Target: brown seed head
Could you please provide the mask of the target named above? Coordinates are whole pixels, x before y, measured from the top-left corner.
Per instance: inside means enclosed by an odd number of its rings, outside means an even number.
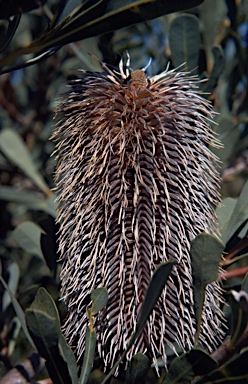
[[[193,346],[196,328],[195,323],[190,252],[190,241],[201,232],[215,233],[216,229],[216,218],[214,210],[220,200],[219,189],[219,178],[216,168],[217,159],[209,149],[209,145],[219,145],[210,128],[208,120],[212,118],[211,105],[197,93],[197,77],[175,71],[169,71],[148,79],[142,70],[131,72],[131,80],[126,81],[120,73],[113,72],[103,63],[106,73],[84,73],[83,77],[71,82],[71,89],[57,111],[64,115],[54,131],[54,138],[57,142],[57,165],[56,178],[59,211],[58,220],[61,224],[59,247],[63,264],[61,275],[62,286],[61,294],[68,307],[68,317],[64,327],[65,335],[80,357],[84,349],[86,327],[88,323],[87,312],[87,298],[96,287],[107,286],[109,298],[107,306],[96,318],[95,325],[97,332],[99,353],[106,365],[113,364],[127,346],[135,327],[146,289],[152,274],[157,265],[170,259],[177,261],[166,286],[142,333],[129,352],[127,358],[140,351],[145,352],[156,362],[157,355],[161,354],[166,365],[166,344],[174,348],[174,342],[185,351]],[[211,351],[223,337],[222,327],[223,315],[219,308],[220,290],[218,283],[214,282],[207,287],[200,338],[200,342]]]

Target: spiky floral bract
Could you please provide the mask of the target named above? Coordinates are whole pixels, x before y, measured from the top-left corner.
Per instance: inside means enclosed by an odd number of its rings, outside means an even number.
[[[189,74],[173,70],[148,78],[143,70],[117,72],[102,64],[105,73],[82,71],[82,77],[70,82],[70,90],[57,111],[63,115],[55,130],[54,137],[57,142],[57,160],[56,181],[58,193],[58,220],[61,224],[59,246],[63,263],[61,275],[62,286],[61,294],[68,307],[68,317],[64,326],[65,335],[80,357],[84,349],[85,330],[88,323],[87,312],[87,298],[96,287],[106,286],[109,294],[108,306],[96,317],[95,325],[98,339],[98,350],[106,365],[112,365],[126,347],[134,330],[145,292],[152,274],[157,265],[170,259],[177,261],[166,286],[142,333],[129,352],[127,358],[138,352],[144,352],[155,361],[160,353],[166,365],[166,343],[173,348],[175,343],[185,351],[194,345],[195,324],[190,253],[190,241],[201,232],[215,233],[216,229],[216,218],[214,210],[219,201],[219,178],[216,168],[217,159],[209,149],[209,145],[220,145],[211,130],[209,122],[212,118],[211,105],[198,93],[198,78]],[[200,342],[210,350],[214,349],[222,337],[223,314],[219,308],[220,290],[217,281],[207,287],[200,338]]]

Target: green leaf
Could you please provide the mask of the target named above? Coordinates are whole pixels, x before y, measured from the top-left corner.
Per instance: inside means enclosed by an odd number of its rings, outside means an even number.
[[[36,167],[31,156],[30,155],[24,142],[18,133],[11,129],[4,129],[0,134],[0,149],[8,159],[20,168],[36,185],[39,189],[49,196],[51,193],[49,188],[45,182],[43,178]]]
[[[4,200],[11,201],[18,203],[23,204],[28,208],[34,210],[38,210],[43,211],[49,214],[54,217],[56,217],[56,209],[55,196],[53,192],[50,197],[46,198],[42,198],[34,195],[35,194],[30,192],[19,190],[13,187],[4,186],[0,186],[0,199]]]
[[[197,17],[193,15],[187,14],[179,14],[172,22],[170,26],[169,34],[169,38],[171,53],[171,57],[174,68],[184,63],[186,63],[184,68],[188,71],[194,70],[198,65],[198,61],[200,49],[200,40],[199,21]]]
[[[216,212],[218,219],[220,233],[222,234],[222,233],[225,229],[230,219],[236,205],[237,201],[236,199],[231,198],[227,198],[225,199],[224,199],[219,207],[217,207]]]
[[[220,137],[218,137],[222,143],[223,144],[223,148],[221,148],[211,147],[211,151],[217,155],[222,162],[223,162],[229,159],[236,149],[237,144],[239,140],[240,132],[239,127],[239,123],[234,123],[231,118],[232,117],[227,116],[223,116],[218,122],[218,123],[219,124],[214,126],[214,130],[217,134]]]
[[[9,290],[12,292],[13,296],[15,296],[19,282],[20,274],[20,269],[17,263],[14,262],[10,264],[7,271],[9,276],[8,283]],[[4,312],[7,308],[11,302],[11,297],[8,292],[8,291],[5,290],[5,291],[2,298],[2,311]]]
[[[146,382],[146,379],[148,371],[150,367],[150,363],[148,357],[141,353],[137,353],[139,354],[134,355],[128,365],[127,372],[126,370],[125,380],[124,384],[135,384],[137,383],[142,384]]]
[[[193,287],[194,303],[195,309],[197,330],[196,335],[196,343],[198,342],[200,331],[202,313],[202,309],[204,304],[205,296],[205,290],[207,285],[217,279],[219,270],[218,269],[222,253],[225,247],[222,242],[212,235],[202,233],[195,238],[191,243],[191,257],[192,265]]]
[[[90,310],[91,315],[95,315],[104,308],[107,303],[108,299],[108,293],[106,288],[105,287],[101,287],[94,290],[91,295],[92,305],[91,309]]]
[[[35,349],[37,349],[36,348],[32,339],[29,333],[26,323],[25,319],[25,315],[20,305],[11,291],[6,283],[3,279],[1,275],[0,278],[0,280],[7,291],[11,299],[11,301],[12,303],[17,316],[19,319],[24,333],[31,346]]]
[[[214,59],[214,64],[209,78],[202,88],[203,92],[210,93],[212,93],[216,86],[219,78],[224,69],[225,65],[225,61],[223,49],[219,46],[213,46],[212,51]]]
[[[66,3],[66,8],[62,13],[64,19],[55,17],[51,22],[50,26],[35,40],[26,46],[0,60],[0,66],[11,64],[19,57],[23,55],[33,53],[40,58],[45,57],[61,46],[73,42],[102,34],[137,23],[142,22],[170,13],[196,7],[204,1],[202,0],[179,0],[175,1],[155,0],[99,0],[94,2],[84,1],[78,8],[78,2],[76,0],[74,10],[71,5],[72,1]],[[12,70],[24,67],[26,62],[1,70],[0,74]],[[36,60],[32,59],[33,63]]]
[[[160,295],[161,295],[162,291],[165,286],[170,273],[175,262],[173,261],[169,261],[165,263],[161,263],[155,270],[152,276],[145,295],[144,299],[138,319],[136,329],[134,333],[129,342],[128,346],[117,363],[113,367],[102,383],[103,384],[107,383],[110,377],[112,376],[119,364],[125,357],[127,353],[133,344],[140,334],[148,318],[156,304]]]
[[[247,222],[248,214],[248,181],[247,181],[243,188],[230,218],[228,222],[224,228],[221,235],[222,239],[225,244],[229,241],[236,231],[241,228],[242,225]]]
[[[45,233],[39,226],[34,223],[30,221],[27,221],[20,224],[13,230],[12,235],[17,243],[22,249],[31,254],[34,254],[38,256],[43,259],[44,259],[40,244],[40,240],[42,232],[43,234]]]
[[[26,319],[28,327],[40,354],[47,360],[46,365],[53,381],[60,383],[68,383],[77,384],[77,364],[73,352],[67,344],[61,331],[58,312],[55,304],[52,298],[44,288],[39,288],[34,301],[31,306],[26,312]]]
[[[134,335],[132,338],[132,342],[138,337],[142,330],[148,318],[155,306],[161,294],[163,289],[165,286],[170,273],[175,262],[173,261],[168,261],[168,262],[160,264],[155,270],[153,274],[147,289],[145,296],[138,319],[137,323],[137,327]]]
[[[79,382],[79,384],[86,384],[88,380],[93,364],[94,360],[96,343],[96,332],[95,330],[90,328],[91,327],[87,327],[86,332],[85,345],[85,349],[82,368],[80,377]]]
[[[203,350],[198,348],[194,348],[178,357],[173,360],[171,364],[167,375],[164,384],[177,384],[175,383],[184,384],[190,384],[195,376],[204,375],[216,369],[218,365],[216,361],[209,355]]]

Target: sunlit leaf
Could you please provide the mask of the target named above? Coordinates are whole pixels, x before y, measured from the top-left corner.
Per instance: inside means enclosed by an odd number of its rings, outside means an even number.
[[[214,281],[218,278],[219,269],[219,265],[222,253],[225,247],[223,243],[215,237],[211,235],[203,233],[199,235],[192,241],[191,246],[192,275],[193,277],[193,286],[194,304],[195,308],[197,329],[196,336],[196,342],[198,342],[200,331],[201,320],[202,314],[202,309],[204,304],[205,296],[205,292],[206,286],[210,283]]]

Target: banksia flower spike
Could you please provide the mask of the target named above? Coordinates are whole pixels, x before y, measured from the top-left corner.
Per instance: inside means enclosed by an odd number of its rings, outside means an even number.
[[[59,246],[63,263],[61,272],[62,296],[68,307],[68,317],[64,327],[64,332],[69,342],[74,347],[78,358],[83,354],[85,331],[88,324],[87,305],[90,292],[105,285],[110,296],[106,308],[96,317],[95,324],[98,340],[98,351],[106,366],[114,363],[126,347],[134,330],[146,289],[152,274],[157,265],[170,259],[176,261],[166,287],[141,334],[127,355],[128,360],[137,352],[145,352],[154,361],[161,354],[166,365],[165,345],[177,345],[185,351],[193,346],[196,324],[193,305],[192,276],[190,253],[190,241],[201,232],[216,233],[216,218],[214,210],[219,201],[219,177],[216,171],[217,159],[209,149],[209,145],[220,145],[211,130],[209,123],[213,114],[209,103],[199,95],[197,77],[185,72],[167,71],[148,79],[144,70],[126,71],[120,65],[120,72],[113,71],[102,62],[104,73],[82,71],[82,77],[70,82],[70,90],[57,111],[64,115],[57,126],[53,137],[57,142],[57,159],[56,182],[58,193],[58,220],[61,224]],[[219,308],[220,288],[217,281],[207,286],[200,337],[200,342],[210,350],[214,349],[222,337],[223,314]]]

